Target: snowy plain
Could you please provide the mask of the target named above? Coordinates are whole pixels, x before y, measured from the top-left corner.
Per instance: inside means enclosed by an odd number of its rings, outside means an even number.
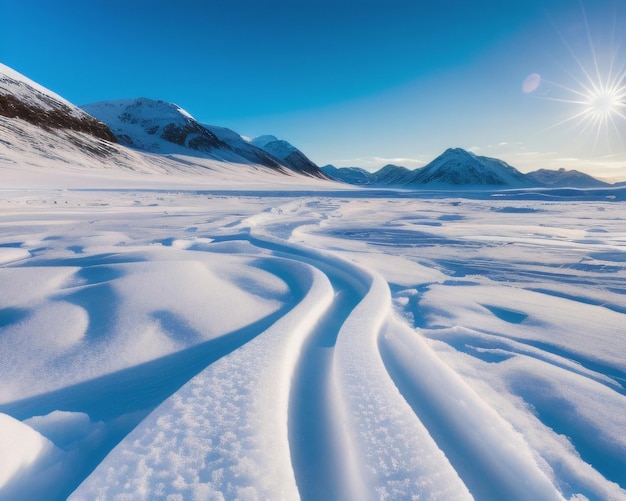
[[[225,182],[214,186],[140,189],[143,177],[133,186],[92,189],[46,189],[21,186],[0,190],[0,499],[472,499],[626,499],[626,214],[619,190],[599,192],[584,201],[517,192],[473,195],[356,190],[316,181],[280,185]]]

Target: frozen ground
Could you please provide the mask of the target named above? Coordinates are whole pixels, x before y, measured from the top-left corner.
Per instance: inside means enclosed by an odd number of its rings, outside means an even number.
[[[0,191],[0,500],[65,499],[333,499],[626,500],[626,212],[624,203],[596,192],[581,202],[546,195],[460,198],[441,196],[414,198],[379,192],[329,192],[316,187],[309,193],[24,190]]]

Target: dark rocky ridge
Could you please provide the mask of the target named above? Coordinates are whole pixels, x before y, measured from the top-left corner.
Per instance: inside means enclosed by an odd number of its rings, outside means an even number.
[[[162,101],[154,101],[144,98],[139,98],[132,104],[128,105],[125,111],[119,115],[119,120],[124,123],[129,123],[135,125],[140,124],[148,134],[155,135],[168,142],[200,152],[209,152],[213,149],[230,148],[215,135],[192,118],[186,118],[182,121],[174,122],[163,125],[151,124],[151,120],[141,120],[140,117],[145,108],[150,108],[156,105],[173,106]],[[122,134],[117,137],[132,146],[134,142],[129,134]]]
[[[22,101],[12,94],[0,94],[0,115],[10,118],[19,118],[31,124],[48,130],[65,129],[89,134],[95,137],[116,143],[118,141],[107,125],[84,113],[79,116],[73,114],[71,109],[63,103],[54,100],[33,88],[28,88],[31,92],[36,93],[39,100],[50,105],[49,109],[42,108],[30,103]],[[12,85],[25,86],[23,82],[11,81]],[[4,76],[3,81],[12,80]]]

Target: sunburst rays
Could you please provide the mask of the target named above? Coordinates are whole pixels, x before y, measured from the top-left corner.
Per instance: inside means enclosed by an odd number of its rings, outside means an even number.
[[[565,84],[544,79],[543,82],[551,86],[550,95],[543,95],[543,99],[570,105],[571,109],[564,118],[546,129],[552,129],[568,124],[577,132],[576,140],[587,143],[591,138],[594,151],[601,148],[610,153],[619,147],[624,148],[624,139],[626,135],[626,57],[619,55],[619,46],[613,36],[609,47],[600,48],[594,41],[584,8],[581,4],[589,61],[583,62],[582,54],[577,53],[563,36],[559,34],[575,63],[573,71],[563,69],[572,82]]]

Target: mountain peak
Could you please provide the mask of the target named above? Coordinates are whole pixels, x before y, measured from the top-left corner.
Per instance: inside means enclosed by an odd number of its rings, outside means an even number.
[[[209,152],[215,149],[229,148],[211,132],[202,126],[187,112],[177,105],[172,103],[141,97],[142,98],[106,101],[82,106],[83,110],[100,120],[107,123],[119,140],[125,144],[145,150],[157,152],[176,152],[172,145],[200,152]]]
[[[562,167],[557,170],[540,169],[532,172],[527,173],[527,176],[534,179],[545,186],[554,187],[586,188],[591,187],[605,187],[610,185],[587,174],[574,170],[567,170]]]
[[[463,186],[480,188],[481,187],[528,187],[538,184],[533,180],[528,178],[516,169],[505,162],[494,158],[478,156],[461,148],[449,148],[427,165],[415,171],[415,175],[410,179],[409,184],[417,184],[439,186]]]
[[[458,155],[471,156],[475,156],[473,153],[459,147],[450,147],[445,150],[442,154],[443,155]]]
[[[274,142],[278,142],[280,141],[276,136],[272,135],[262,135],[252,139],[250,142],[255,145],[262,148],[266,146],[268,144]]]
[[[320,170],[318,166],[307,157],[298,149],[287,141],[279,139],[272,135],[263,135],[253,139],[250,143],[262,149],[279,160],[286,166],[295,171],[300,172],[313,177],[319,177],[326,178],[325,174]]]

